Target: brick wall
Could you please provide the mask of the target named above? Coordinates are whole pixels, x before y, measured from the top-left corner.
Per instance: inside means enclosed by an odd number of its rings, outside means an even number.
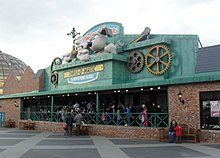
[[[95,125],[89,124],[89,135],[106,136],[113,137],[128,138],[143,139],[154,140],[158,140],[158,132],[157,128],[136,127],[122,126],[117,126],[99,125]],[[59,122],[55,122],[51,123],[52,122],[35,121],[35,129],[41,131],[60,132],[64,132],[63,128],[64,124],[64,123]],[[23,122],[25,121],[20,121]]]
[[[117,137],[126,138],[143,139],[154,140],[158,140],[158,129],[156,128],[137,127],[130,126],[117,126],[99,125],[90,125],[89,130],[89,134],[94,135],[104,136]]]
[[[0,106],[1,106],[0,110],[1,112],[5,112],[5,121],[9,120],[10,119],[14,120],[16,124],[16,127],[18,127],[18,123],[20,119],[20,108],[21,102],[20,104],[20,99],[7,99],[3,100],[0,100]],[[15,100],[18,106],[17,108],[14,104],[15,102]]]
[[[35,90],[43,90],[44,86],[44,73],[41,74],[39,78],[35,78],[34,79],[35,75],[33,71],[30,67],[27,67],[24,73],[21,78],[21,80],[17,80],[12,72],[9,73],[9,75],[6,80],[3,87],[3,94],[12,94],[16,93],[29,92]]]
[[[204,83],[191,84],[181,85],[173,85],[168,87],[168,91],[169,119],[173,119],[177,121],[178,122],[186,122],[190,124],[195,128],[196,128],[200,129],[201,125],[200,124],[200,109],[199,92],[216,91],[220,91],[220,82],[208,82]],[[201,141],[205,142],[216,143],[220,143],[220,131],[216,130],[201,130]],[[179,101],[178,96],[179,91],[181,91],[183,95],[182,98],[185,102],[185,104],[183,104]]]
[[[220,143],[220,131],[218,130],[202,130],[201,137],[202,142],[211,143]]]
[[[44,72],[37,78],[35,78],[35,75],[33,71],[30,67],[27,67],[24,73],[21,78],[21,80],[17,80],[16,76],[14,75],[12,71],[9,74],[4,84],[3,89],[3,94],[12,94],[25,92],[29,92],[35,90],[43,90],[44,86]],[[13,99],[4,99],[0,100],[0,112],[5,112],[5,121],[9,120],[7,119],[11,119],[15,120],[16,124],[16,127],[18,127],[18,122],[20,119],[20,108],[21,102],[20,98],[17,98]],[[19,107],[15,107],[14,105],[15,101],[17,102],[18,106]]]

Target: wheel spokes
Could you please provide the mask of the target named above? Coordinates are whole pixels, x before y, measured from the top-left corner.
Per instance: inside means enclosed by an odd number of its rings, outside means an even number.
[[[156,62],[157,61],[153,61],[152,63],[148,65],[148,68],[152,67]]]
[[[158,46],[156,49],[156,53],[157,55],[155,56],[159,57],[160,55],[160,48]]]
[[[158,61],[157,66],[157,70],[155,71],[159,72],[160,70],[160,66]]]
[[[167,55],[168,55],[168,52],[167,51],[161,55],[160,58],[162,58]]]
[[[161,63],[167,67],[170,65],[168,63],[161,60],[160,61]]]
[[[154,58],[156,57],[151,54],[148,54],[149,57]]]

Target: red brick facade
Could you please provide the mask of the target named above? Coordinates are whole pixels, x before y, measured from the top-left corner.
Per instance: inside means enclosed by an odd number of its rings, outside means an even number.
[[[128,138],[144,139],[149,140],[157,140],[158,138],[158,130],[156,130],[156,128],[135,127],[123,126],[118,126],[100,125],[91,125],[93,124],[89,125],[88,131],[90,135],[107,136],[113,137]],[[63,122],[52,122],[54,123],[49,122],[37,121],[35,123],[35,129],[41,131],[60,132],[64,132],[63,128],[64,124]],[[23,122],[25,121],[20,121]]]
[[[12,94],[17,93],[28,92],[36,90],[38,91],[43,90],[44,86],[44,72],[37,78],[35,78],[35,75],[33,71],[30,67],[27,67],[21,79],[22,80],[18,80],[12,72],[12,70],[9,74],[4,84],[3,89],[3,94]],[[21,101],[18,97],[17,99],[4,99],[0,100],[0,112],[5,112],[5,119],[6,121],[9,119],[15,120],[16,124],[16,127],[18,127],[18,123],[20,119],[20,111]],[[19,107],[15,106],[15,105],[15,100],[18,106]]]
[[[12,94],[17,93],[28,92],[36,90],[39,91],[43,90],[44,86],[44,73],[43,73],[39,76],[41,77],[35,78],[35,75],[33,71],[30,67],[27,67],[23,75],[22,76],[21,80],[17,80],[13,73],[11,72],[5,82],[3,88],[3,94]]]
[[[20,108],[21,102],[20,104],[20,99],[7,99],[3,100],[0,100],[0,104],[1,108],[0,107],[0,112],[5,112],[5,119],[6,121],[10,119],[14,120],[16,124],[16,127],[18,127],[18,122],[20,119]],[[15,100],[16,102],[18,106],[19,107],[15,106]]]
[[[196,128],[200,129],[200,101],[199,94],[200,92],[215,91],[220,91],[220,82],[207,82],[205,83],[197,83],[193,84],[177,85],[169,86],[168,89],[168,94],[169,116],[170,120],[173,119],[179,122],[187,122],[189,123]],[[218,130],[201,130],[201,141],[205,142],[216,143],[220,143],[220,131]],[[178,94],[180,90],[182,92],[185,103],[184,106],[178,99]]]

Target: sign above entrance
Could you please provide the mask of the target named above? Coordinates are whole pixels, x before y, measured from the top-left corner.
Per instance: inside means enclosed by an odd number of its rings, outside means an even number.
[[[97,79],[99,74],[99,72],[104,70],[104,66],[103,64],[99,64],[97,65],[91,66],[73,70],[66,72],[64,72],[64,79],[67,79],[68,83],[77,84],[81,84],[91,82]]]
[[[77,84],[82,84],[94,81],[95,80],[98,78],[99,72],[93,72],[95,73],[87,74],[83,75],[69,78],[67,79],[68,83]]]

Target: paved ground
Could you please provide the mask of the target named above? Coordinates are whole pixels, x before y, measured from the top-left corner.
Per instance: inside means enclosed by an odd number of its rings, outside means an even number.
[[[220,158],[220,144],[197,144],[189,143],[175,144],[163,143],[156,141],[137,140],[112,138],[95,136],[66,137],[61,133],[42,132],[13,129],[0,128],[0,158],[148,158],[146,157],[153,158]]]

